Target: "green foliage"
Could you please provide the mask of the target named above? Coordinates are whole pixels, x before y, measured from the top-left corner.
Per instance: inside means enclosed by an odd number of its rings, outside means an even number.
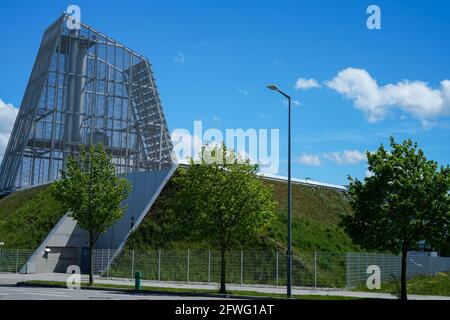
[[[233,242],[248,240],[252,236],[268,227],[275,216],[276,203],[273,201],[271,191],[263,182],[262,177],[257,175],[258,165],[251,165],[248,160],[241,159],[232,151],[227,150],[226,146],[224,144],[215,147],[203,146],[200,161],[191,160],[189,167],[181,172],[175,179],[179,187],[174,196],[173,205],[176,221],[174,225],[178,227],[179,233],[195,240],[203,240],[221,250],[221,278],[220,292],[225,292],[226,272],[226,252]]]
[[[95,148],[91,145],[86,152],[85,148],[81,148],[79,158],[69,157],[67,165],[67,170],[62,172],[62,178],[54,183],[52,187],[55,198],[61,202],[64,208],[72,218],[76,220],[80,227],[93,234],[94,242],[99,235],[104,232],[116,221],[121,218],[125,209],[121,206],[121,202],[127,197],[130,189],[130,184],[126,179],[118,177],[115,173],[115,167],[111,161],[111,158],[100,144]]]
[[[204,240],[219,248],[228,247],[232,242],[241,241],[250,237],[265,229],[275,219],[275,210],[276,204],[273,200],[270,188],[263,183],[263,178],[257,175],[258,166],[250,164],[248,160],[243,162],[235,153],[230,151],[223,145],[216,147],[203,146],[200,161],[195,163],[192,159],[189,168],[180,170],[180,174],[173,179],[179,188],[175,193],[173,200],[176,224],[185,235],[192,239],[199,240]]]
[[[442,244],[448,236],[450,221],[450,166],[439,168],[436,162],[426,158],[422,150],[417,148],[417,143],[407,140],[398,145],[391,136],[390,143],[391,149],[389,153],[382,144],[377,151],[373,153],[367,152],[368,168],[374,175],[365,178],[364,183],[356,179],[349,177],[350,183],[349,192],[354,215],[348,215],[342,219],[346,230],[356,243],[367,249],[386,250],[396,253],[401,252],[402,257],[401,274],[400,299],[407,300],[406,282],[408,249],[419,241],[424,240],[429,243]]]
[[[47,185],[14,192],[0,200],[0,241],[5,242],[5,248],[24,249],[34,249],[43,241],[48,233],[63,215],[64,210],[61,204],[52,196],[51,187]]]
[[[388,250],[396,254],[404,248],[423,240],[433,243],[437,243],[443,239],[447,231],[445,227],[449,224],[450,200],[450,170],[449,166],[439,168],[435,161],[427,160],[422,150],[417,148],[417,144],[413,144],[410,139],[398,145],[391,136],[391,149],[389,153],[382,144],[375,153],[367,153],[369,169],[374,175],[365,178],[364,183],[350,177],[350,186],[349,190],[354,215],[348,215],[343,218],[345,228],[355,242],[368,249]]]

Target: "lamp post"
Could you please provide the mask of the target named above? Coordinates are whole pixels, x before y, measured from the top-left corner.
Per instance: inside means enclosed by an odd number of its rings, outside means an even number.
[[[282,91],[274,84],[267,85],[267,88],[278,92],[288,99],[288,232],[287,255],[287,296],[289,299],[292,295],[292,232],[292,218],[291,209],[292,205],[291,196],[291,97]]]

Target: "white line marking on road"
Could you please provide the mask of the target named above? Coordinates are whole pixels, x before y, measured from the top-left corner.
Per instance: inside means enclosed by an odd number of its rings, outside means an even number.
[[[55,294],[41,293],[27,292],[24,294],[32,295],[36,295],[40,296],[43,295],[47,296],[62,297],[71,297],[67,295]]]
[[[29,290],[23,289],[17,289],[9,288],[5,288],[3,289],[13,291],[22,292],[26,292]]]
[[[34,292],[35,293],[39,293],[48,294],[49,292],[52,293],[56,294],[60,294],[58,291],[52,290],[45,291],[41,289],[39,291],[39,289],[37,290],[32,288],[30,289],[22,289],[4,288],[7,290],[19,292],[26,293]],[[62,294],[64,293],[60,293]]]

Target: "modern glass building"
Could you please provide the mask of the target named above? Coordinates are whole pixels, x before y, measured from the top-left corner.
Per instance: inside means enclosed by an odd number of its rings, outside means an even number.
[[[117,174],[123,175],[132,184],[132,191],[123,202],[127,209],[122,218],[115,222],[96,242],[96,248],[111,249],[111,255],[107,257],[107,264],[119,253],[132,231],[136,229],[177,167],[170,135],[150,64],[147,58],[82,22],[76,29],[71,18],[65,13],[45,31],[8,144],[0,169],[0,193],[9,193],[19,189],[41,185],[58,179],[67,162],[69,156],[78,156],[81,147],[101,143],[110,154],[115,165]],[[88,234],[66,213],[53,228],[28,260],[22,272],[66,272],[67,265],[80,265],[82,270],[89,269]]]
[[[148,59],[89,26],[81,23],[80,28],[70,29],[70,18],[64,14],[45,31],[4,157],[0,169],[0,192],[8,192],[21,188],[43,184],[57,179],[65,166],[68,156],[78,154],[80,145],[102,143],[111,154],[118,174],[141,171],[166,170],[173,166],[172,151],[172,144],[151,67]]]

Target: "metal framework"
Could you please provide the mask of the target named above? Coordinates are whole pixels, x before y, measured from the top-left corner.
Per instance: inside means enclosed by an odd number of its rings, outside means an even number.
[[[118,174],[136,171],[165,170],[173,166],[172,144],[151,67],[148,59],[107,36],[82,23],[80,29],[74,30],[68,29],[66,23],[68,16],[64,14],[45,31],[38,53],[0,169],[0,192],[7,192],[17,189],[46,183],[58,179],[69,155],[76,155],[79,151],[79,145],[85,145],[102,143],[111,154]]]

